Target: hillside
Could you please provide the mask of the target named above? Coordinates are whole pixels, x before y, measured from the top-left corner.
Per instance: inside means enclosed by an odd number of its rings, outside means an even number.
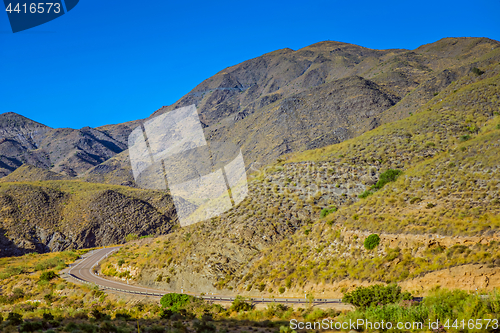
[[[127,235],[132,234],[140,236],[167,234],[178,223],[170,196],[163,193],[128,188],[128,187],[85,183],[80,181],[52,180],[48,181],[0,182],[0,215],[2,234],[0,241],[0,257],[18,255],[34,251],[40,253],[123,243]]]
[[[221,288],[226,293],[277,295],[279,288],[284,288],[287,295],[300,296],[305,290],[339,292],[363,282],[394,282],[407,283],[413,288],[422,287],[411,280],[450,267],[469,267],[466,272],[488,266],[489,271],[472,277],[461,284],[467,289],[496,287],[499,282],[500,253],[498,249],[500,238],[500,177],[497,160],[500,149],[500,64],[496,63],[477,71],[472,71],[449,85],[407,118],[383,125],[360,136],[335,145],[284,156],[280,161],[253,174],[249,197],[239,206],[217,218],[181,229],[169,235],[145,243],[129,244],[102,265],[102,272],[111,276],[127,276],[142,284],[198,292],[215,292]],[[380,244],[373,250],[366,250],[362,242],[372,233],[380,234]],[[382,186],[378,182],[389,168],[402,172],[397,179]],[[431,288],[440,283],[435,276],[433,282],[427,281],[425,288]]]
[[[196,104],[208,141],[230,141],[241,147],[247,167],[272,163],[282,154],[323,147],[355,137],[382,124],[407,117],[454,81],[468,74],[472,67],[485,67],[500,60],[500,43],[486,38],[447,38],[412,50],[395,49],[387,50],[374,50],[351,44],[329,41],[317,43],[295,51],[290,49],[278,50],[227,68],[202,82],[175,103],[154,112],[150,118],[182,106]],[[0,121],[0,176],[6,175],[25,163],[73,177],[79,177],[87,181],[129,186],[134,186],[126,150],[129,133],[144,120],[139,120],[96,128],[68,129],[52,129],[15,114],[7,112]]]
[[[247,263],[250,257],[296,233],[316,221],[321,210],[337,208],[339,222],[351,228],[361,227],[360,220],[351,217],[366,215],[370,225],[380,225],[386,231],[417,232],[426,226],[412,207],[400,208],[407,220],[386,218],[384,224],[371,215],[371,207],[358,212],[358,195],[375,183],[382,172],[389,168],[405,170],[444,152],[456,144],[457,137],[478,135],[484,124],[498,109],[495,87],[500,57],[500,42],[482,38],[448,38],[413,50],[373,50],[345,43],[322,42],[294,51],[289,49],[279,50],[228,68],[203,82],[173,105],[156,110],[152,117],[184,105],[196,103],[208,142],[231,141],[242,149],[249,173],[273,170],[272,175],[258,175],[250,185],[250,197],[239,206],[216,220],[217,231],[206,230],[197,247],[204,254],[218,253],[229,262],[224,265],[215,265],[196,279],[207,285],[220,284],[221,277]],[[0,160],[4,177],[0,182],[1,199],[4,206],[0,212],[4,236],[2,248],[4,255],[105,245],[124,241],[128,234],[161,235],[169,233],[176,220],[170,196],[164,193],[138,190],[132,176],[127,148],[128,135],[142,120],[96,128],[68,129],[53,129],[13,113],[0,114]],[[433,200],[435,217],[449,210],[456,202]],[[425,179],[423,191],[414,187],[405,191],[403,196],[425,201],[421,192],[429,190]],[[422,217],[442,234],[461,233],[461,228],[446,229],[445,222],[439,225]],[[481,217],[485,211],[475,192],[468,204]],[[464,172],[467,185],[471,181],[466,169],[455,162],[457,169],[447,169],[448,173]],[[481,221],[476,229],[466,228],[472,233],[483,231],[488,222]],[[364,201],[369,205],[380,204],[375,194]],[[449,157],[443,157],[441,168],[451,163]],[[461,189],[461,178],[449,191]],[[272,163],[287,158],[287,164],[277,166]],[[477,67],[486,72],[479,75],[471,71]],[[491,193],[487,192],[488,201],[495,200]],[[452,158],[462,158],[460,150]],[[381,214],[394,214],[378,208]],[[416,170],[411,179],[420,177]],[[486,187],[493,186],[486,178]]]

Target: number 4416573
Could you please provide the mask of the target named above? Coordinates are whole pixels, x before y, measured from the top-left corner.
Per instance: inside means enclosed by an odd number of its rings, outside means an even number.
[[[50,13],[51,11],[55,13],[60,13],[61,9],[61,3],[22,3],[24,4],[18,3],[14,6],[10,2],[6,8],[6,11],[10,13],[14,12],[19,13],[33,13],[31,14],[37,13],[41,14],[46,13]]]

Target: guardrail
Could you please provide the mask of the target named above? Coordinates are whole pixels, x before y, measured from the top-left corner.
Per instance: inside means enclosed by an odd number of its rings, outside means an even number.
[[[86,284],[95,285],[99,287],[99,288],[117,291],[132,294],[160,297],[171,292],[160,293],[136,291],[110,287],[97,284],[96,283],[84,280],[70,273],[64,273],[72,278]],[[290,298],[246,298],[250,301],[257,303],[266,303],[279,302],[287,304],[290,303],[294,303],[299,304],[308,302],[309,301],[304,299]],[[230,302],[234,301],[235,297],[228,297],[214,296],[203,295],[199,296],[195,296],[209,301]],[[310,303],[316,304],[337,303],[341,303],[341,299],[315,299]]]

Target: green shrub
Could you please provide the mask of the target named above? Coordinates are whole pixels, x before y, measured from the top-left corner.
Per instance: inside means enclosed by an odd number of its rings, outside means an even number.
[[[172,310],[168,309],[165,309],[164,307],[160,313],[160,318],[163,319],[170,319],[174,313]]]
[[[243,297],[238,295],[233,302],[229,310],[232,311],[238,312],[243,311],[248,311],[253,309],[253,305],[247,302],[246,301]]]
[[[470,135],[463,135],[461,136],[460,137],[460,141],[463,141],[461,142],[469,140],[471,138]]]
[[[391,304],[404,300],[411,300],[413,296],[408,292],[401,292],[401,287],[395,284],[384,286],[380,284],[378,285],[374,285],[367,287],[357,287],[354,291],[344,294],[342,302],[351,304],[358,308],[363,309],[373,306]]]
[[[34,322],[28,321],[26,321],[22,323],[19,329],[20,332],[32,332],[36,331],[41,330],[45,327],[43,327],[43,322],[39,321],[32,321]]]
[[[360,197],[358,198],[364,199],[373,194],[373,192],[369,190],[365,190],[364,192],[357,196]]]
[[[100,325],[99,332],[119,332],[117,327],[110,322],[107,321]]]
[[[197,320],[197,319],[193,321],[193,327],[196,333],[210,333],[215,332],[217,331],[216,327],[213,323],[202,320]],[[164,332],[163,329],[162,332]]]
[[[56,257],[52,258],[46,259],[42,261],[35,265],[35,270],[38,271],[44,270],[57,267],[62,269],[62,268],[66,267],[66,265],[63,259],[58,257]]]
[[[332,208],[327,209],[329,208],[324,208],[322,209],[320,214],[320,218],[323,218],[332,213],[337,211],[337,207],[330,207]]]
[[[122,312],[119,312],[115,314],[115,319],[120,320],[125,320],[125,321],[133,319],[132,318],[132,316],[130,314]],[[161,313],[160,316],[161,318]]]
[[[125,262],[126,261],[122,258],[120,258],[117,263],[120,268]]]
[[[54,320],[54,316],[50,313],[43,313],[43,319],[47,321],[49,321]]]
[[[49,281],[59,276],[53,271],[47,271],[42,273],[39,279],[39,281]]]
[[[414,197],[410,199],[409,203],[412,204],[417,203],[422,201],[423,200],[419,197]]]
[[[134,233],[130,234],[127,235],[125,241],[126,239],[126,243],[127,242],[133,241],[138,239],[138,235],[136,234],[132,234]]]
[[[281,294],[285,292],[285,287],[280,287],[278,290],[280,294],[281,292]]]
[[[380,242],[380,237],[376,234],[371,234],[365,239],[364,243],[364,247],[369,250],[371,250],[375,248]]]
[[[11,311],[8,315],[6,320],[12,325],[16,326],[22,323],[23,322],[22,317],[22,315],[18,313],[12,312]]]
[[[395,181],[403,172],[403,171],[396,169],[388,169],[388,170],[381,174],[376,184],[371,187],[374,189],[380,190],[378,189],[380,189],[388,183],[391,182]]]
[[[167,308],[175,312],[178,312],[180,308],[189,303],[193,300],[193,297],[189,295],[184,294],[172,293],[167,293],[169,294],[165,294],[161,299],[160,302],[163,308]]]
[[[262,283],[258,286],[258,290],[261,292],[263,292],[265,289],[266,285],[263,283]]]
[[[478,76],[482,75],[483,73],[484,75],[484,71],[483,71],[476,67],[473,67],[471,70],[472,72]]]
[[[500,122],[498,125],[497,123],[496,129],[500,129]]]
[[[101,320],[106,318],[106,314],[102,312],[99,309],[95,308],[91,310],[90,315],[96,319],[97,320]]]

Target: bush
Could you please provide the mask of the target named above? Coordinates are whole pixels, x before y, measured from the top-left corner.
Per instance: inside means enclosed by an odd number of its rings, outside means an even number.
[[[243,311],[248,311],[253,309],[253,305],[247,302],[246,301],[243,297],[238,295],[233,302],[229,310],[232,311],[238,312]]]
[[[100,325],[99,332],[118,332],[118,328],[110,322],[107,321]]]
[[[413,296],[408,292],[401,292],[401,287],[395,284],[384,286],[379,284],[368,287],[358,287],[353,291],[344,295],[342,302],[351,304],[360,309],[365,309],[371,306],[391,304],[404,300],[411,300]]]
[[[337,207],[331,207],[330,209],[326,208],[322,209],[320,214],[320,218],[323,218],[332,213],[337,211]]]
[[[174,313],[172,310],[168,309],[165,309],[165,308],[161,310],[160,315],[159,315],[161,319],[170,319]]]
[[[49,321],[54,320],[54,316],[50,313],[43,313],[43,319],[47,321]]]
[[[18,288],[14,288],[12,292],[11,301],[15,301],[24,297],[25,294],[24,293],[22,289]]]
[[[376,234],[372,234],[367,237],[364,242],[364,247],[369,250],[371,250],[375,248],[380,242],[380,237]]]
[[[22,323],[23,322],[22,317],[22,315],[18,313],[12,312],[10,312],[7,317],[7,321],[12,325],[16,326]]]
[[[374,189],[380,190],[378,189],[380,189],[388,183],[391,182],[395,181],[403,172],[403,171],[396,169],[388,169],[388,170],[381,174],[376,184],[371,187]]]
[[[165,328],[162,326],[156,325],[154,325],[150,327],[145,331],[148,333],[162,333],[166,332]]]
[[[217,331],[215,326],[213,323],[201,320],[201,321],[196,319],[196,320],[193,321],[193,327],[196,333],[208,333],[215,332]]]
[[[482,75],[483,73],[484,75],[484,71],[483,71],[476,67],[473,67],[471,70],[472,72],[478,76]]]
[[[365,190],[364,192],[357,196],[360,197],[358,198],[364,199],[373,194],[373,192],[369,190]]]
[[[461,136],[460,137],[460,141],[463,141],[461,142],[469,140],[471,138],[470,135],[463,135]]]
[[[66,265],[63,259],[59,257],[52,257],[54,258],[49,258],[44,260],[40,262],[35,265],[35,270],[38,271],[44,270],[57,267],[58,267],[62,269],[67,266]]]
[[[43,326],[43,322],[37,321],[32,322],[30,321],[26,321],[22,323],[19,329],[20,332],[33,332],[38,330],[42,330],[44,328]]]
[[[53,271],[47,271],[42,273],[39,279],[39,281],[49,281],[59,276]]]
[[[285,292],[285,287],[280,287],[278,291],[280,292],[278,293],[282,293],[281,294]]]
[[[128,242],[133,241],[138,239],[138,235],[136,234],[128,234],[125,239],[127,243]]]
[[[498,125],[497,123],[496,129],[500,129],[500,122]]]
[[[163,308],[167,308],[173,311],[174,312],[178,312],[180,308],[192,301],[193,297],[185,294],[171,293],[167,293],[169,294],[165,294],[161,299],[160,302]]]
[[[258,290],[261,292],[263,292],[265,289],[266,285],[263,283],[262,283],[258,286]],[[308,234],[307,232],[306,235]]]
[[[412,204],[417,203],[422,201],[423,200],[419,197],[414,197],[410,199],[409,203]]]

